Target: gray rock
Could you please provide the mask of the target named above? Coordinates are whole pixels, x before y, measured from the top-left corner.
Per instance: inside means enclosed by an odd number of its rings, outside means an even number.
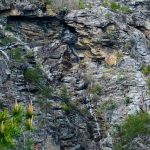
[[[4,83],[8,78],[9,74],[10,76],[10,71],[8,67],[7,61],[3,59],[0,58],[0,84]]]

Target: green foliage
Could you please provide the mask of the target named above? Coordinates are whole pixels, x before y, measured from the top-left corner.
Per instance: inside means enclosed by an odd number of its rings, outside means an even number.
[[[108,38],[113,39],[116,37],[117,30],[115,28],[114,30],[110,30],[106,32],[108,37]]]
[[[150,65],[146,65],[148,66],[142,66],[141,71],[142,71],[144,75],[150,75]],[[148,89],[150,90],[150,77],[148,77],[147,82]]]
[[[147,81],[147,85],[150,91],[150,78],[148,78]]]
[[[79,114],[80,111],[77,107],[77,103],[74,104],[70,103],[69,98],[70,100],[70,96],[66,86],[64,85],[61,89],[60,94],[59,94],[62,99],[62,104],[61,102],[62,109],[66,112],[64,113],[68,114],[72,111],[77,111]]]
[[[24,149],[25,150],[27,149],[28,150],[33,150],[34,149],[33,144],[34,146],[34,141],[30,138],[26,140],[26,147],[27,145],[26,149]]]
[[[142,67],[142,71],[144,75],[149,75],[150,73],[150,65],[147,66],[143,67],[145,66]]]
[[[68,101],[70,96],[69,95],[68,91],[66,86],[63,86],[60,93],[60,97],[65,101]]]
[[[6,37],[1,38],[0,41],[0,46],[7,46],[8,44],[16,42],[16,39],[14,38],[9,38],[5,36]]]
[[[102,3],[104,7],[110,6],[109,5],[109,0],[103,0],[102,2],[104,3]]]
[[[12,111],[9,111],[6,109],[0,112],[0,150],[1,148],[5,149],[9,149],[9,148],[11,149],[15,147],[16,138],[20,136],[23,132],[25,130],[24,127],[25,123],[24,122],[24,110],[22,106],[16,102],[16,103]]]
[[[36,68],[27,68],[24,72],[24,76],[26,81],[28,81],[28,82],[33,84],[37,86],[38,92],[38,94],[42,96],[44,98],[51,98],[52,96],[52,88],[44,82],[44,76],[42,72],[42,71],[39,66],[34,67]]]
[[[32,119],[33,115],[34,115],[33,110],[33,108],[32,103],[29,103],[26,113],[26,118],[28,119]]]
[[[69,114],[72,108],[72,106],[68,103],[64,103],[64,101],[61,105],[66,114]]]
[[[128,6],[122,5],[120,5],[120,7],[119,11],[125,14],[131,12],[131,11]]]
[[[127,107],[129,103],[130,104],[132,102],[130,98],[126,96],[124,101],[126,105]]]
[[[76,104],[73,104],[68,101],[69,102],[62,102],[61,104],[62,108],[66,114],[70,114],[71,112],[76,111],[78,113],[82,114],[83,113],[82,110],[78,108]]]
[[[44,3],[47,5],[53,6],[54,4],[54,0],[44,0]]]
[[[5,7],[7,4],[6,0],[2,0],[2,3]]]
[[[29,58],[34,56],[34,55],[33,51],[27,51],[27,54],[26,52],[25,57]]]
[[[110,8],[114,11],[116,11],[120,9],[120,5],[117,3],[113,1],[113,2],[110,3]]]
[[[26,120],[25,125],[26,130],[32,130],[33,129],[32,124],[32,118],[30,118]]]
[[[34,67],[36,68],[27,68],[24,72],[24,76],[27,81],[30,82],[37,84],[39,83],[42,78],[41,71],[39,67]]]
[[[85,8],[84,4],[84,0],[79,0],[79,9],[84,9]]]
[[[136,137],[144,135],[149,135],[150,133],[150,127],[149,129],[150,121],[150,114],[149,114],[146,112],[140,112],[134,115],[129,115],[127,119],[121,124],[123,125],[120,125],[116,126],[117,132],[114,137],[116,141],[115,142],[115,150],[120,150],[119,148],[123,147],[123,150],[128,150],[129,143]]]
[[[52,88],[46,85],[40,85],[39,88],[39,94],[40,94],[46,98],[51,98],[52,96]]]
[[[66,8],[70,10],[73,9],[84,9],[85,7],[85,0],[43,0],[43,2],[46,6],[48,8],[52,10],[58,12],[56,11],[65,10]],[[92,6],[92,5],[90,2],[88,6],[90,9]]]
[[[120,4],[114,1],[107,0],[103,0],[103,5],[104,7],[108,7],[111,8],[112,11],[117,12],[124,13],[125,14],[131,12],[131,11],[128,6],[126,6],[122,4]]]
[[[100,106],[97,108],[97,112],[106,112],[110,110],[115,110],[113,109],[117,108],[117,105],[114,100],[109,100],[102,102]]]
[[[0,45],[5,46],[9,44],[10,43],[10,39],[6,37],[2,38],[0,41]]]
[[[89,113],[88,108],[85,107],[79,110],[79,111],[81,114],[85,116],[86,115],[90,115],[90,111]]]
[[[100,85],[100,83],[99,85],[98,83],[94,85],[90,90],[91,93],[99,95],[101,94],[102,89]]]
[[[6,109],[5,109],[1,112],[0,113],[0,124],[3,120],[4,122],[9,116],[8,110]]]
[[[106,13],[105,16],[107,19],[111,19],[112,17],[112,13]]]
[[[7,25],[5,29],[8,30],[12,30],[12,26],[8,24]]]
[[[11,57],[17,61],[19,61],[23,60],[22,53],[22,49],[20,48],[14,48],[16,49],[12,49],[10,52]]]
[[[90,9],[94,6],[93,5],[92,3],[88,3],[87,7],[88,5],[88,9],[89,7]]]
[[[118,62],[122,59],[123,55],[121,51],[117,51],[116,53],[117,61]]]

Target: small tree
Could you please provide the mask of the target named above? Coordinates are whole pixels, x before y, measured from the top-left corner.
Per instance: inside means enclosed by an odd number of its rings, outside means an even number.
[[[116,131],[114,138],[115,140],[114,145],[114,149],[117,150],[128,150],[130,144],[134,138],[139,137],[145,135],[145,136],[148,135],[149,137],[150,133],[150,127],[149,129],[150,121],[150,114],[146,112],[142,112],[142,111],[138,113],[133,115],[129,115],[127,119],[121,125],[117,125],[116,128],[117,133]]]
[[[4,149],[10,149],[14,148],[16,143],[16,139],[25,131],[27,130],[31,130],[32,126],[33,115],[33,111],[32,102],[31,105],[30,103],[26,112],[23,106],[16,101],[16,102],[12,111],[7,111],[9,110],[5,109],[1,112],[0,113],[0,149],[6,150]],[[23,115],[26,114],[26,117]]]

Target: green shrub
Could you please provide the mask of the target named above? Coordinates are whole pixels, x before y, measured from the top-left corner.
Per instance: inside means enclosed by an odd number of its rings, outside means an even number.
[[[12,30],[12,26],[7,24],[7,27],[6,25],[5,30]]]
[[[33,51],[27,51],[27,54],[26,52],[25,57],[30,58],[30,57],[34,57],[34,55]]]
[[[19,61],[23,60],[22,53],[22,49],[20,48],[14,48],[16,49],[12,49],[10,52],[11,57],[17,61]]]
[[[76,111],[76,112],[81,114],[82,112],[83,111],[79,109],[76,105],[69,102],[69,101],[67,102],[62,102],[61,104],[62,108],[66,114],[70,114],[71,112]]]
[[[84,9],[86,7],[84,5],[84,1],[83,0],[79,0],[79,9]]]
[[[54,0],[44,0],[44,3],[47,5],[53,6],[54,4]]]
[[[9,116],[8,110],[6,109],[5,109],[1,112],[0,113],[0,124],[3,120],[4,122]]]
[[[0,46],[6,46],[11,43],[15,43],[16,41],[16,39],[14,38],[9,38],[5,36],[5,38],[4,36],[1,40],[0,38]]]
[[[10,43],[10,39],[6,37],[2,38],[0,41],[0,45],[5,46],[9,44]]]
[[[121,5],[119,10],[121,10],[119,11],[125,14],[131,12],[131,11],[128,6],[122,5]]]
[[[66,102],[68,101],[70,97],[66,86],[63,86],[60,93],[60,97]]]
[[[117,51],[116,53],[117,61],[118,63],[123,57],[123,53],[121,51]]]
[[[66,114],[69,114],[72,108],[70,104],[68,103],[62,103],[61,105]]]
[[[108,101],[103,101],[99,107],[97,108],[97,112],[106,112],[110,110],[115,110],[113,109],[117,108],[117,105],[115,101],[113,100],[106,100]]]
[[[90,89],[91,93],[99,95],[101,94],[102,89],[99,83],[96,84]]]
[[[106,13],[105,16],[107,19],[111,19],[112,17],[112,13]]]
[[[110,8],[114,11],[116,11],[120,9],[120,5],[117,3],[113,1],[112,3],[111,1]]]
[[[128,6],[123,5],[125,4],[120,4],[114,1],[107,0],[103,0],[103,5],[104,7],[108,7],[111,8],[112,11],[116,12],[125,13],[129,13],[131,11]]]
[[[116,126],[117,132],[114,137],[115,139],[115,150],[121,150],[118,148],[122,148],[124,150],[128,150],[128,147],[131,141],[135,138],[139,136],[145,135],[149,135],[150,133],[150,127],[149,129],[150,121],[150,114],[149,114],[146,112],[140,112],[134,115],[129,115],[127,119],[120,125]]]
[[[147,66],[143,67],[142,66],[142,71],[144,75],[149,75],[150,73],[150,65]]]
[[[27,68],[24,72],[25,81],[26,79],[29,83],[30,82],[37,84],[40,83],[41,78],[42,80],[42,76],[41,73],[42,75],[40,68],[38,67],[34,67],[36,68]]]
[[[108,1],[110,0],[103,0],[102,3],[104,7],[108,7],[110,2]]]
[[[147,85],[150,91],[150,78],[148,78],[147,81]]]
[[[39,95],[40,93],[43,97],[47,98],[51,98],[52,96],[52,88],[47,85],[40,85],[39,88]]]
[[[44,79],[44,76],[41,69],[39,69],[41,68],[37,66],[34,68],[27,68],[24,72],[24,76],[25,80],[29,82],[30,83],[34,84],[36,87],[38,91],[38,93],[41,97],[42,95],[42,99],[49,98],[53,97],[52,96],[52,88],[47,84],[46,83]],[[65,97],[65,91],[61,91],[64,92],[64,93],[61,94],[64,94],[64,98]]]
[[[16,102],[14,107],[12,111],[4,110],[0,112],[0,149],[4,149],[3,150],[7,149],[11,149],[15,148],[15,145],[17,137],[19,137],[26,129],[24,128],[25,124],[24,120],[26,120],[24,116],[25,113],[23,107],[19,104]],[[32,127],[32,124],[31,125]]]
[[[132,102],[130,98],[126,96],[124,101],[125,101],[126,106],[128,106],[128,104],[130,104]]]

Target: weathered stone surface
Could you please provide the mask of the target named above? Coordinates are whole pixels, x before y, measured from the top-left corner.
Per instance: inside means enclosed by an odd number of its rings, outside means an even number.
[[[8,78],[9,74],[10,76],[10,71],[8,67],[7,61],[3,59],[0,58],[0,84],[4,83]]]
[[[6,37],[12,37],[17,40],[13,42],[5,40],[6,46],[0,47],[0,50],[4,50],[8,53],[19,45],[23,50],[23,54],[28,55],[23,62],[17,61],[10,57],[10,62],[7,67],[7,62],[5,57],[0,59],[0,99],[2,102],[0,109],[4,107],[10,108],[16,99],[26,104],[32,99],[36,116],[33,122],[36,127],[36,131],[30,135],[35,142],[35,149],[42,150],[56,149],[67,150],[77,150],[81,149],[92,150],[113,150],[113,140],[111,136],[111,131],[114,125],[119,123],[126,118],[128,114],[133,114],[137,111],[142,110],[150,111],[150,101],[149,90],[147,86],[147,77],[142,74],[141,66],[150,64],[150,50],[149,41],[150,25],[149,10],[150,6],[148,0],[124,0],[118,1],[130,6],[132,12],[126,14],[113,10],[107,6],[104,7],[101,0],[93,1],[89,0],[84,9],[67,11],[65,15],[64,11],[58,16],[51,8],[40,3],[21,2],[5,5],[0,2],[0,9],[3,10],[0,15],[5,17],[0,18],[0,30],[1,28],[0,40]],[[36,67],[36,65],[42,67],[44,78],[41,82],[53,88],[53,97],[44,99],[39,93],[38,86],[26,81],[24,77],[24,70],[29,67],[30,68]],[[135,149],[144,150],[150,149],[148,137],[142,137],[134,138],[131,144]],[[67,87],[70,97],[67,104],[61,96],[61,91],[65,86]],[[95,91],[96,85],[100,91]],[[11,74],[7,71],[11,68]],[[7,81],[9,75],[11,78]],[[128,104],[125,99],[129,100]]]

